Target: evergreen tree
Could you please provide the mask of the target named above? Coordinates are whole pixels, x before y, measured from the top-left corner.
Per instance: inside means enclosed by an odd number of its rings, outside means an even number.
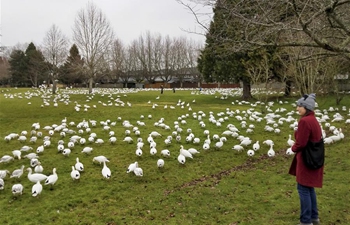
[[[229,5],[228,1],[217,1],[215,8],[213,9],[214,13],[213,21],[211,22],[208,33],[206,35],[206,43],[205,47],[201,52],[198,62],[198,69],[203,75],[204,80],[207,82],[221,82],[226,83],[243,81],[243,98],[246,99],[251,98],[249,77],[246,76],[246,71],[242,61],[248,57],[247,53],[243,51],[233,51],[234,43],[238,40],[242,39],[242,35],[239,29],[241,22],[232,18],[229,9]]]
[[[30,80],[28,80],[26,76],[27,68],[25,58],[25,53],[21,50],[13,50],[10,55],[9,63],[10,65],[9,72],[10,70],[11,82],[10,80],[11,85],[16,86],[27,86],[31,84]]]
[[[50,65],[46,63],[45,62],[42,52],[36,49],[36,46],[31,42],[28,46],[25,52],[25,61],[26,73],[27,79],[31,81],[32,85],[36,87],[42,82],[49,78],[48,70]]]
[[[83,68],[84,62],[82,58],[76,45],[74,43],[70,49],[69,54],[69,55],[66,60],[65,64],[62,67],[60,71],[61,72],[61,76],[62,82],[68,85],[70,85],[74,83],[81,83],[83,78]]]

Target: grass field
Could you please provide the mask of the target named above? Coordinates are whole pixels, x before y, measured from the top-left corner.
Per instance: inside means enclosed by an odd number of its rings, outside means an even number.
[[[295,94],[294,98],[270,97],[269,101],[271,105],[268,109],[255,100],[248,102],[241,101],[236,90],[178,90],[174,93],[166,88],[162,96],[159,90],[97,89],[90,95],[83,89],[60,90],[56,95],[37,89],[13,89],[0,89],[0,157],[8,155],[26,145],[32,147],[32,151],[22,153],[22,159],[15,159],[7,163],[0,163],[0,170],[14,171],[24,165],[24,174],[19,178],[11,178],[8,174],[4,179],[5,187],[0,192],[0,214],[1,224],[162,224],[201,224],[282,225],[297,224],[299,219],[299,201],[294,177],[287,174],[293,156],[286,155],[288,135],[293,135],[293,129],[289,127],[294,121],[277,124],[279,118],[287,118],[287,112],[297,121],[299,117],[295,112],[295,108],[292,104],[299,98]],[[324,181],[324,187],[317,190],[320,218],[323,225],[350,225],[349,203],[350,199],[349,172],[350,168],[350,127],[345,122],[350,116],[350,95],[346,95],[338,107],[331,96],[318,97],[318,110],[324,115],[328,114],[330,119],[322,124],[328,135],[332,135],[325,123],[342,129],[345,138],[333,144],[327,145]],[[31,166],[29,160],[23,156],[36,150],[43,143],[44,136],[50,136],[51,145],[38,155],[46,176],[52,174],[53,167],[57,169],[58,180],[52,187],[43,184],[42,193],[37,197],[32,197],[31,191],[34,184],[27,179],[27,168]],[[214,133],[221,137],[229,124],[234,125],[239,129],[238,135],[249,136],[253,143],[259,140],[260,148],[251,158],[247,154],[247,150],[252,149],[252,144],[247,146],[241,153],[231,148],[240,143],[239,139],[226,135],[227,140],[220,149],[215,148]],[[64,141],[65,148],[73,135],[88,139],[91,133],[104,140],[104,144],[88,143],[82,145],[77,142],[68,157],[57,151],[58,140]],[[92,158],[99,155],[104,155],[110,160],[107,164],[111,171],[111,178],[107,179],[102,176],[102,164],[93,163]],[[194,148],[201,152],[193,155],[193,159],[187,157],[185,164],[180,164],[177,159],[182,144],[185,149]],[[65,118],[67,122],[66,131],[76,132],[62,137],[57,130],[51,136],[44,126],[58,127]],[[70,173],[78,158],[84,165],[84,169],[79,180],[72,180]],[[147,138],[152,131],[158,131],[162,136],[155,138],[157,154],[151,155]],[[266,115],[273,115],[280,133],[264,131],[267,124]],[[143,170],[143,177],[126,172],[128,165],[136,161]],[[176,120],[183,131],[176,133],[182,138],[179,142],[173,138],[171,144],[166,145],[164,140],[176,130]],[[34,144],[29,141],[34,123],[40,123],[40,128],[35,132],[42,132],[43,136],[38,138]],[[27,141],[21,142],[15,138],[6,142],[5,137],[12,133],[20,135],[23,131],[27,132]],[[275,157],[268,157],[267,153],[270,147],[262,143],[268,139],[274,141]],[[23,195],[13,196],[11,186],[17,183],[23,184]],[[139,157],[135,153],[138,136],[144,141],[143,154]],[[188,128],[200,141],[199,145],[186,141]],[[210,131],[211,142],[209,150],[203,150],[203,144],[206,137],[204,130]],[[133,143],[123,142],[126,130],[130,130]],[[114,131],[117,142],[113,144],[109,143],[109,131]],[[336,112],[343,116],[345,120],[331,122]],[[262,118],[261,122],[249,120],[253,112]],[[77,125],[84,121],[88,122],[91,132]],[[171,153],[170,157],[163,157],[159,152],[167,148]],[[163,168],[157,168],[157,161],[160,157],[166,162]],[[93,147],[91,154],[81,153],[85,146]],[[122,125],[127,120],[134,126],[128,129]],[[237,116],[241,116],[248,126],[242,129],[242,123]],[[254,125],[253,133],[246,132],[249,125]],[[202,115],[202,120],[206,127],[201,127],[198,115]],[[136,136],[133,130],[137,126],[141,134]],[[221,127],[211,121],[222,121]],[[139,126],[137,122],[144,122],[146,126]],[[259,114],[262,108],[266,110],[264,114]],[[96,120],[96,127],[90,122]],[[347,107],[344,112],[342,106]],[[163,126],[170,126],[168,130]],[[330,107],[336,108],[333,112]]]

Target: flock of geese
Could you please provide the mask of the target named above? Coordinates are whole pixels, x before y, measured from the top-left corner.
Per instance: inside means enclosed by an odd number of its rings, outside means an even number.
[[[40,195],[43,190],[43,184],[53,188],[59,177],[66,174],[58,174],[56,168],[52,168],[52,173],[48,176],[43,173],[44,168],[40,161],[41,157],[46,157],[46,151],[52,151],[53,147],[60,153],[67,157],[74,151],[80,148],[82,154],[91,155],[103,144],[114,144],[119,140],[116,136],[115,128],[122,126],[125,132],[122,142],[135,145],[135,157],[141,157],[147,148],[150,155],[161,155],[155,164],[160,168],[165,166],[165,158],[170,157],[171,151],[167,149],[157,150],[157,143],[161,140],[164,146],[170,146],[173,142],[181,144],[177,154],[178,163],[185,164],[188,158],[193,159],[196,154],[213,149],[223,149],[229,139],[237,140],[237,144],[229,148],[239,152],[246,151],[247,157],[253,157],[261,148],[260,144],[265,145],[269,148],[266,154],[270,157],[275,157],[274,144],[273,140],[252,140],[249,136],[254,130],[257,123],[265,123],[264,130],[272,135],[279,134],[284,123],[289,124],[289,137],[285,145],[287,146],[286,154],[292,155],[291,147],[294,143],[292,132],[297,128],[299,117],[295,111],[295,103],[281,102],[269,102],[265,105],[267,113],[263,115],[254,108],[262,106],[263,102],[233,101],[232,106],[239,105],[247,106],[245,110],[227,108],[219,113],[199,111],[194,112],[192,108],[196,101],[186,102],[179,100],[170,106],[164,105],[163,110],[178,108],[184,109],[184,114],[178,116],[177,120],[167,123],[165,118],[156,119],[152,125],[159,131],[154,130],[142,138],[142,129],[150,124],[145,119],[153,119],[151,114],[147,116],[140,115],[140,120],[134,122],[119,117],[114,121],[110,120],[98,121],[92,119],[80,121],[71,121],[67,118],[62,119],[58,124],[43,125],[38,122],[33,123],[30,129],[7,134],[3,139],[4,142],[17,142],[21,147],[15,150],[7,149],[8,153],[0,157],[0,164],[10,165],[14,160],[25,160],[20,168],[11,171],[7,169],[0,170],[0,190],[4,190],[6,179],[15,179],[19,181],[26,168],[28,180],[33,183],[31,193],[33,197]],[[315,114],[322,128],[325,144],[332,144],[343,139],[345,135],[340,127],[350,123],[350,110],[343,106],[339,108],[332,107],[320,110],[316,105]],[[34,97],[41,97],[43,101],[41,107],[56,107],[60,104],[71,105],[70,94],[87,94],[84,90],[76,90],[70,89],[62,90],[54,97],[43,88],[15,94],[3,93],[5,98],[19,99],[28,99],[30,105],[30,99]],[[75,111],[87,111],[98,106],[88,104],[96,94],[109,97],[107,102],[98,101],[102,106],[133,107],[129,101],[125,102],[120,100],[135,90],[115,89],[119,93],[112,93],[110,89],[101,89],[92,95],[87,95],[86,103],[82,105],[77,102],[73,103]],[[192,91],[193,95],[203,94],[214,95],[218,98],[224,100],[231,95],[240,94],[240,89],[235,89],[230,92],[226,89],[211,89],[200,91]],[[111,169],[107,165],[110,161],[105,155],[99,155],[91,158],[93,162],[102,165],[101,173],[103,178],[110,179],[112,175]],[[70,176],[72,180],[79,180],[84,170],[84,164],[76,156],[75,164],[71,166]],[[127,173],[132,173],[136,176],[141,177],[145,174],[137,161],[125,166]],[[191,128],[184,128],[191,119],[197,121],[203,133],[195,135]],[[24,189],[22,183],[17,183],[12,186],[12,195],[22,195]],[[96,129],[108,132],[108,139],[99,138]],[[214,134],[207,127],[214,126],[222,130],[222,134]],[[158,104],[148,100],[149,107],[162,109]],[[287,104],[292,104],[293,110],[289,111],[283,106]],[[198,146],[186,149],[184,145],[189,143],[193,146]],[[57,143],[53,143],[54,138],[60,139]],[[221,97],[216,96],[219,91]],[[155,100],[159,102],[159,95]]]

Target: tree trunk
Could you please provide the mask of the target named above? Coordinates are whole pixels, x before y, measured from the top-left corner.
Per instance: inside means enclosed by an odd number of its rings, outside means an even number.
[[[284,96],[286,97],[290,97],[291,91],[292,81],[288,80],[285,82],[285,91]]]
[[[244,80],[242,81],[243,83],[243,93],[242,98],[245,100],[251,99],[252,98],[251,91],[251,86],[250,82],[248,82]]]
[[[91,78],[93,77],[89,78],[89,94],[93,93],[92,92],[93,78]]]
[[[53,84],[52,89],[52,94],[56,94],[57,84],[56,80],[54,78],[52,81]]]

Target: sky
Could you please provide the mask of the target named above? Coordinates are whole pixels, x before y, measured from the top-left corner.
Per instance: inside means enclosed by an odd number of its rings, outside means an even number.
[[[1,46],[13,46],[19,43],[21,44],[33,42],[36,45],[41,45],[46,34],[53,24],[59,27],[63,34],[72,40],[72,30],[77,13],[81,10],[86,8],[88,1],[92,2],[102,11],[109,21],[117,37],[127,44],[136,39],[147,31],[154,33],[158,33],[164,36],[177,37],[184,36],[199,42],[204,43],[206,38],[203,35],[193,34],[182,30],[188,30],[192,32],[203,33],[204,29],[199,26],[191,12],[175,0],[0,0],[1,24]],[[206,8],[197,5],[194,9],[207,13],[211,12],[211,8]],[[200,18],[209,22],[208,16]],[[189,0],[183,0],[187,4]]]

